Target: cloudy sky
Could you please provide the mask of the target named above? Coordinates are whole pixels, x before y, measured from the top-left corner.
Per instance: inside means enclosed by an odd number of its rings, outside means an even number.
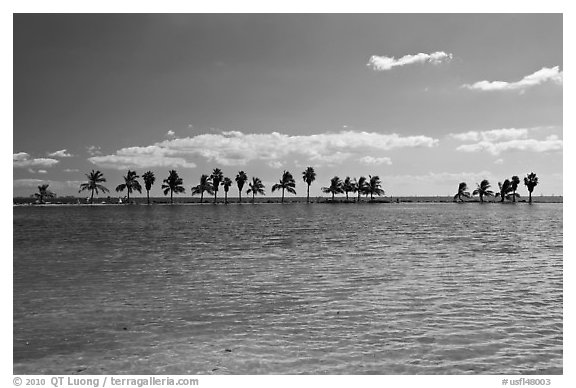
[[[43,182],[59,195],[76,194],[88,171],[101,169],[112,192],[129,169],[154,172],[158,181],[151,194],[161,196],[160,183],[173,168],[183,177],[187,196],[200,177],[217,167],[233,179],[239,170],[261,178],[269,189],[286,168],[296,176],[298,195],[307,192],[300,172],[313,165],[318,175],[310,193],[317,196],[333,175],[354,177],[380,175],[387,195],[453,195],[462,180],[472,187],[486,177],[496,188],[498,181],[535,171],[541,180],[534,194],[562,194],[563,129],[562,124],[562,16],[558,14],[410,15],[363,14],[317,15],[130,15],[18,14],[14,16],[14,69],[13,194],[28,196]],[[519,194],[528,195],[523,186]]]

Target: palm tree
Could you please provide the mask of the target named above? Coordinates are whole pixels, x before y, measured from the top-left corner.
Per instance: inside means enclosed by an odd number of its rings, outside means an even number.
[[[100,184],[107,181],[106,180],[101,172],[92,170],[89,174],[85,174],[88,179],[88,183],[81,183],[79,192],[86,190],[91,190],[90,202],[92,205],[93,201],[93,196],[95,191],[98,196],[99,190],[105,193],[110,191],[104,186]]]
[[[344,181],[342,185],[342,189],[346,196],[346,200],[347,202],[349,198],[348,195],[349,192],[354,192],[355,190],[355,186],[354,184],[349,176],[347,176]]]
[[[253,205],[255,200],[255,195],[258,194],[265,195],[264,188],[265,188],[260,179],[256,177],[252,177],[252,182],[249,183],[249,189],[247,190],[247,194],[252,193],[253,198],[252,200]]]
[[[512,196],[513,202],[516,202],[516,197],[518,196],[519,198],[519,195],[516,194],[516,190],[517,190],[520,183],[520,180],[518,176],[512,176],[511,181],[511,188],[513,193]]]
[[[369,174],[369,181],[366,187],[368,193],[370,193],[371,199],[372,201],[373,199],[373,195],[375,194],[379,196],[384,195],[385,193],[383,189],[381,189],[381,182],[379,176],[370,176]]]
[[[454,200],[458,199],[461,201],[463,201],[462,196],[467,197],[465,198],[470,198],[470,193],[466,190],[468,190],[467,184],[465,182],[461,182],[459,185],[458,191],[456,195],[454,195]]]
[[[525,177],[524,178],[524,183],[527,188],[529,192],[529,203],[532,203],[532,193],[534,189],[535,185],[536,187],[538,183],[538,178],[535,173],[532,172]]]
[[[224,189],[225,195],[225,204],[227,204],[228,203],[227,198],[227,194],[231,185],[233,183],[230,178],[226,177],[225,177],[222,182],[222,185]]]
[[[289,193],[296,194],[295,187],[295,181],[291,173],[285,170],[284,171],[282,177],[279,183],[273,185],[272,188],[272,192],[273,192],[280,189],[282,190],[282,196],[281,203],[283,203],[284,197],[284,192],[286,189]]]
[[[358,202],[360,202],[361,194],[367,193],[367,186],[366,177],[362,176],[356,181],[355,179],[355,190],[358,194]]]
[[[121,184],[116,187],[116,192],[122,192],[125,188],[127,191],[127,203],[130,203],[130,195],[134,189],[140,193],[141,193],[142,189],[141,185],[137,180],[138,176],[135,171],[128,170],[127,175],[123,177],[126,183]]]
[[[214,204],[216,204],[217,194],[219,186],[223,179],[223,175],[222,171],[218,168],[216,168],[211,175],[210,178],[212,180],[213,186],[214,200]]]
[[[34,196],[39,199],[38,200],[40,204],[43,204],[45,198],[54,198],[56,195],[52,191],[48,190],[49,184],[43,184],[39,186],[38,187],[38,193],[35,193]]]
[[[500,202],[504,202],[505,199],[510,199],[510,194],[512,191],[512,185],[510,181],[511,180],[506,179],[503,183],[499,182],[498,183],[498,187],[499,185],[500,192],[496,193],[495,196],[496,197],[500,196]]]
[[[208,175],[204,174],[203,174],[200,179],[200,184],[196,186],[192,187],[192,195],[196,195],[199,194],[201,195],[201,199],[200,203],[203,203],[203,194],[206,190],[209,194],[213,194],[213,187],[214,189],[213,183]]]
[[[334,176],[331,180],[331,183],[329,187],[323,187],[322,190],[325,193],[331,193],[332,195],[332,201],[334,201],[334,195],[339,193],[343,193],[343,187],[342,189],[343,184],[341,180],[338,176]]]
[[[484,202],[483,197],[486,196],[492,196],[494,195],[493,191],[489,190],[491,186],[490,185],[488,180],[484,179],[485,180],[482,180],[480,184],[477,184],[477,189],[474,190],[472,194],[473,196],[478,195],[479,195],[481,203],[482,202]]]
[[[149,171],[145,172],[142,177],[144,181],[146,190],[147,192],[147,203],[150,204],[149,193],[150,190],[155,181],[155,177],[153,172]]]
[[[307,203],[309,203],[309,191],[311,183],[316,179],[316,174],[313,167],[307,167],[305,171],[301,174],[303,174],[303,179],[307,184]]]
[[[163,191],[165,196],[170,191],[171,205],[173,202],[173,193],[185,193],[185,188],[181,185],[183,185],[183,181],[175,170],[170,170],[169,175],[167,179],[163,180],[164,184],[162,186]]]
[[[245,172],[240,170],[235,178],[235,180],[237,184],[239,196],[239,203],[241,203],[241,195],[244,185],[248,179],[248,178]]]

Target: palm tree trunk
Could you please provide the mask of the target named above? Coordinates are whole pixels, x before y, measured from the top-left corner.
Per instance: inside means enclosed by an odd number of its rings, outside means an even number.
[[[215,191],[214,194],[214,204],[216,204],[217,191]]]
[[[516,192],[514,189],[513,194],[513,202],[516,202]]]
[[[227,191],[225,191],[225,204],[229,203],[227,201]]]
[[[483,202],[484,202],[483,199],[483,194],[482,193],[478,194],[480,195],[480,201]]]
[[[150,203],[149,194],[149,190],[147,190],[147,202],[148,206]]]
[[[346,191],[346,200],[347,202],[349,198],[348,197],[348,191]]]
[[[94,189],[92,189],[91,194],[90,200],[90,204],[93,204],[93,201]]]
[[[171,204],[173,204],[173,192],[171,188],[170,192],[171,196]]]
[[[254,205],[255,201],[255,193],[253,190],[253,197],[252,202]]]
[[[200,203],[203,203],[203,189],[201,192],[201,199]]]
[[[531,205],[532,201],[532,191],[529,191],[529,202]]]
[[[309,192],[310,184],[308,184],[307,189],[307,203],[309,203]]]
[[[127,202],[129,205],[130,201],[130,192],[131,191],[127,190]]]
[[[239,188],[238,192],[239,190],[239,203],[241,203],[242,202],[241,197],[241,189]]]
[[[283,203],[284,199],[284,188],[282,188],[282,196],[281,203]]]
[[[334,201],[334,192],[332,192],[332,201]]]
[[[361,192],[362,191],[358,190],[358,202],[360,202],[361,198]]]

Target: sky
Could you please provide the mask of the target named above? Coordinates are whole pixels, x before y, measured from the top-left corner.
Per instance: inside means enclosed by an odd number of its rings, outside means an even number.
[[[103,171],[111,196],[120,196],[114,190],[130,168],[140,175],[149,170],[158,177],[150,195],[161,196],[160,184],[174,168],[183,179],[187,197],[202,175],[219,168],[233,180],[239,170],[262,179],[269,197],[271,187],[287,169],[296,177],[298,195],[306,195],[306,186],[301,177],[307,165],[314,167],[318,177],[311,187],[311,196],[317,196],[335,174],[341,178],[379,175],[387,196],[453,195],[463,180],[472,189],[484,178],[497,190],[498,182],[517,174],[521,178],[533,171],[540,177],[534,195],[562,195],[563,124],[562,111],[563,85],[562,14],[15,14],[13,20],[13,196],[29,196],[44,182],[59,195],[78,195],[78,188],[92,169]],[[523,197],[528,194],[523,184],[519,192]]]

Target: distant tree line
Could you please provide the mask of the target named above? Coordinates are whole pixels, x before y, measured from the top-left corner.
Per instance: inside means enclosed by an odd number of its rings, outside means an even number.
[[[337,175],[330,179],[330,185],[321,188],[322,192],[330,194],[333,202],[336,194],[344,194],[349,201],[349,194],[353,194],[355,200],[360,201],[362,195],[373,200],[375,195],[380,196],[385,195],[379,176],[368,175],[368,179],[362,175],[358,179],[347,177],[342,181]],[[499,192],[494,193],[488,180],[484,179],[470,195],[466,182],[459,183],[458,192],[453,196],[453,201],[461,201],[472,196],[479,196],[480,202],[484,202],[485,197],[499,197],[501,202],[508,200],[515,202],[519,196],[516,192],[520,183],[519,176],[514,176],[510,179],[506,179],[502,182],[498,182]],[[213,202],[217,203],[218,190],[222,186],[224,193],[224,203],[228,204],[228,192],[233,183],[232,179],[224,176],[220,168],[215,168],[210,175],[202,174],[198,185],[190,187],[192,196],[200,195],[200,202],[204,203],[204,194],[213,195]],[[265,195],[265,187],[259,177],[253,177],[249,182],[247,174],[240,170],[234,179],[238,190],[238,201],[242,203],[242,192],[247,183],[248,188],[245,194],[251,194],[253,204],[257,195]],[[86,175],[88,181],[81,184],[78,192],[87,191],[91,192],[89,202],[93,204],[94,194],[110,192],[102,183],[106,182],[102,172],[93,170]],[[167,178],[162,181],[161,188],[165,196],[170,194],[170,203],[173,203],[173,194],[181,194],[186,192],[182,179],[175,170],[170,170]],[[128,204],[130,201],[130,195],[135,191],[142,194],[142,186],[138,180],[139,176],[136,171],[128,170],[123,183],[116,187],[116,192],[122,192],[126,191]],[[290,171],[284,170],[279,181],[271,187],[272,192],[281,191],[281,202],[284,202],[285,192],[295,195],[296,182]],[[307,202],[309,202],[311,185],[316,179],[316,173],[313,167],[308,167],[302,173],[302,178],[307,186]],[[149,193],[156,180],[154,172],[148,171],[142,175],[148,203],[150,205],[150,198]],[[529,202],[532,203],[532,193],[538,182],[538,177],[532,172],[524,178],[524,184],[529,192]],[[38,193],[33,194],[42,204],[46,198],[54,198],[55,194],[48,190],[49,184],[38,185]]]

